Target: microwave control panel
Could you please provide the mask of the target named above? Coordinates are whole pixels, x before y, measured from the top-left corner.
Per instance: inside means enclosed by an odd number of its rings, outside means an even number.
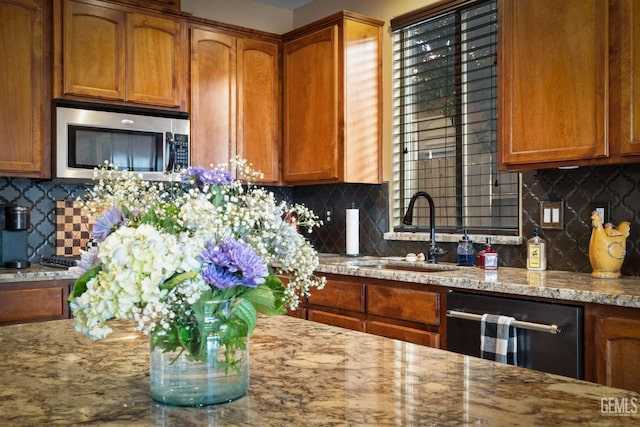
[[[189,136],[184,134],[175,134],[174,137],[175,159],[174,166],[174,172],[179,172],[180,170],[189,166]]]

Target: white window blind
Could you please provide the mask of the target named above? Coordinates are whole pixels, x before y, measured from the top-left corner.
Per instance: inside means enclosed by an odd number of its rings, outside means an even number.
[[[392,20],[394,39],[394,222],[397,230],[403,228],[401,223],[412,195],[419,191],[426,191],[432,196],[436,209],[436,226],[439,231],[461,232],[463,228],[473,232],[500,234],[516,234],[519,226],[520,181],[518,173],[497,171],[497,0],[464,3],[456,8],[435,8],[435,15],[421,11],[418,20],[405,16]],[[413,226],[429,227],[429,208],[423,197],[416,202],[413,214]]]

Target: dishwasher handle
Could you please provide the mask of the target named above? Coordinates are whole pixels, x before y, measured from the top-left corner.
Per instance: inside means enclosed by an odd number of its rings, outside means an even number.
[[[561,333],[561,328],[554,324],[544,324],[521,321],[516,320],[512,322],[513,327],[524,329],[536,331],[545,332],[552,334],[557,335]],[[468,320],[481,321],[483,315],[453,310],[447,310],[446,315],[447,317],[463,319]]]

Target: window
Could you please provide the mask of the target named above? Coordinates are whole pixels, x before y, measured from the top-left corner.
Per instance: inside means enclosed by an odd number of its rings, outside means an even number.
[[[436,226],[439,232],[461,232],[464,228],[474,233],[501,234],[517,234],[519,229],[520,177],[518,173],[497,171],[497,0],[464,3],[462,7],[448,10],[446,4],[438,3],[436,8],[424,9],[419,13],[396,18],[391,22],[394,38],[394,156],[393,163],[394,197],[394,223],[397,231],[403,231],[402,220],[413,194],[423,190],[431,195],[435,206]],[[413,226],[427,227],[430,221],[428,205],[424,199],[413,209]]]

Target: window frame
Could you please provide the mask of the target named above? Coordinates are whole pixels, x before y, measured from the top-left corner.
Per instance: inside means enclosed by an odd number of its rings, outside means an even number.
[[[413,238],[405,239],[401,236],[408,231],[401,227],[401,220],[405,213],[402,201],[406,198],[405,191],[406,179],[400,180],[397,176],[405,165],[404,161],[397,162],[403,156],[399,151],[403,144],[398,142],[397,138],[403,133],[393,134],[393,185],[399,184],[393,193],[391,202],[392,214],[392,226],[394,232],[386,233],[384,238],[404,240],[417,240]],[[473,5],[486,0],[451,0],[437,3],[397,17],[391,20],[391,29],[392,33],[405,28]],[[477,238],[481,236],[504,236],[505,243],[521,244],[522,240],[520,237],[522,225],[522,178],[519,172],[510,172],[515,174],[516,182],[509,183],[517,188],[517,193],[514,197],[517,201],[517,212],[512,218],[517,221],[514,228],[492,228],[474,227],[472,232]],[[455,126],[456,130],[456,183],[462,183],[466,176],[461,173],[464,166],[463,156],[464,145],[459,140],[463,138],[460,129],[463,125],[460,120],[456,120]],[[468,209],[461,201],[463,196],[461,188],[456,184],[456,222],[459,217],[464,222],[464,215],[463,210]],[[458,236],[463,232],[464,225],[458,227],[446,226],[448,227],[436,226],[436,230],[444,231],[448,234]],[[498,133],[496,128],[495,145],[495,154],[493,163],[498,171]],[[396,110],[396,105],[394,104],[393,120],[394,128],[399,125]],[[464,95],[460,91],[456,91],[457,105],[463,105],[460,101]],[[394,56],[394,80],[393,87],[394,93],[397,89],[395,70],[396,59]],[[456,87],[461,87],[462,83],[459,79],[456,83]],[[495,97],[497,110],[499,93]],[[456,79],[462,74],[456,73]],[[516,236],[515,240],[508,237]],[[496,53],[496,67],[497,65],[497,51]],[[416,235],[415,231],[409,234]]]

